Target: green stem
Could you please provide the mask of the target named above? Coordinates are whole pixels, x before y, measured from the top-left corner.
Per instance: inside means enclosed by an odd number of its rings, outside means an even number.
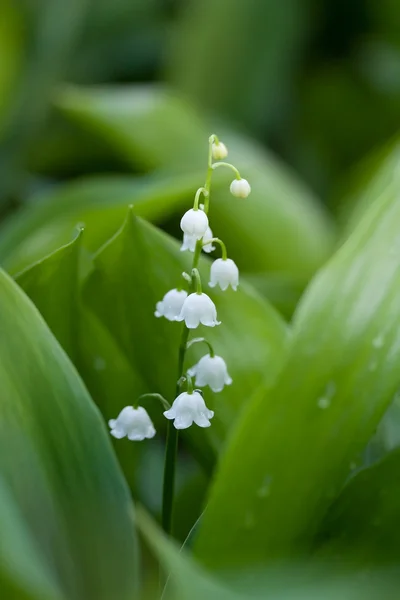
[[[200,209],[199,208],[199,200],[202,193],[204,197],[206,197],[208,193],[207,190],[203,187],[201,187],[197,190],[194,201],[194,205],[193,209],[196,210]]]
[[[158,393],[146,393],[139,396],[134,404],[134,407],[137,408],[139,401],[147,397],[155,398],[159,400],[162,406],[165,410],[169,410],[171,407],[167,400],[160,394]]]
[[[172,520],[176,463],[178,444],[178,430],[174,427],[172,420],[168,421],[165,459],[164,466],[163,491],[162,506],[162,526],[166,534],[170,535],[172,528]],[[185,325],[182,331],[178,357],[178,374],[176,390],[176,398],[180,392],[181,379],[183,374],[184,363],[187,341],[188,343],[189,330]]]
[[[241,178],[239,171],[233,165],[229,163],[223,162],[217,162],[212,165],[212,169],[214,170],[217,168],[221,167],[225,167],[230,169],[235,172],[236,178],[236,179],[240,180]]]
[[[205,241],[207,242],[202,242],[202,246],[203,246],[214,243],[218,243],[221,247],[222,254],[222,258],[223,260],[227,260],[227,251],[226,246],[223,241],[218,238],[212,238],[212,239]]]
[[[188,349],[193,345],[197,343],[204,343],[208,346],[209,350],[210,357],[214,357],[215,353],[213,347],[209,341],[205,338],[193,338],[189,343],[188,341],[186,348]]]
[[[200,295],[202,294],[202,290],[201,279],[199,272],[197,268],[193,268],[192,271],[193,285],[196,289],[196,293]]]

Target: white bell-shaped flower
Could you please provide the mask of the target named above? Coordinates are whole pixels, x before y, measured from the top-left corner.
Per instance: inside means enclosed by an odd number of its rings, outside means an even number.
[[[200,294],[196,293],[192,293],[184,301],[180,315],[175,319],[178,321],[185,321],[186,326],[190,329],[194,329],[198,327],[200,323],[206,326],[213,327],[221,323],[217,320],[217,313],[215,305],[208,295],[203,293]]]
[[[198,363],[188,370],[188,375],[196,377],[195,384],[200,387],[209,386],[213,392],[218,392],[222,391],[225,385],[231,385],[232,380],[228,373],[226,364],[223,358],[219,356],[215,356],[211,357],[209,353],[200,359]]]
[[[241,198],[247,198],[249,195],[251,191],[251,187],[249,183],[246,179],[237,179],[233,180],[230,186],[230,192],[235,196]]]
[[[156,307],[155,316],[159,318],[163,316],[170,321],[175,321],[178,316],[180,315],[182,307],[187,296],[187,292],[183,290],[172,289],[166,293],[161,301],[157,302]]]
[[[180,251],[184,251],[189,250],[190,252],[194,252],[196,246],[197,240],[196,236],[184,233],[182,246],[180,247]]]
[[[230,286],[236,291],[239,281],[239,270],[233,260],[220,258],[215,260],[211,265],[209,286],[213,288],[217,285],[224,291]]]
[[[199,392],[195,391],[193,393],[183,392],[175,399],[171,408],[163,413],[168,420],[174,420],[174,425],[176,429],[185,429],[191,426],[194,422],[200,427],[207,427],[211,426],[210,419],[214,416],[214,412],[208,409],[205,404],[203,397]]]
[[[202,210],[189,209],[183,216],[180,223],[180,227],[184,233],[190,235],[188,236],[193,236],[197,239],[201,239],[207,231],[208,225],[208,218],[205,212]]]
[[[205,244],[202,249],[207,253],[211,253],[215,250],[215,246],[211,243],[205,243],[213,239],[213,233],[210,227],[208,227],[206,232],[203,237],[202,240]]]
[[[228,156],[228,152],[227,148],[224,143],[220,142],[216,143],[214,142],[212,145],[212,158],[215,160],[222,160]]]
[[[194,252],[196,247],[197,239],[194,235],[183,234],[183,242],[180,250],[183,251],[190,250],[188,251]],[[208,227],[203,237],[201,238],[204,243],[212,239],[213,239],[213,235],[212,230]],[[209,253],[215,250],[215,246],[210,243],[203,246],[203,250],[207,253]]]
[[[126,406],[120,413],[116,419],[111,419],[108,423],[111,430],[111,435],[118,439],[126,437],[130,440],[137,441],[141,441],[147,438],[153,438],[156,432],[153,424],[146,410],[140,406],[136,409],[131,406]]]

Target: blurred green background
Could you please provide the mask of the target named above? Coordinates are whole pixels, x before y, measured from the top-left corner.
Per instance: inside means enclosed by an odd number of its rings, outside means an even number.
[[[387,142],[398,131],[400,92],[400,9],[397,0],[285,0],[204,0],[200,2],[183,0],[0,0],[0,199],[3,218],[45,187],[88,173],[147,171],[148,161],[127,161],[123,154],[111,151],[107,140],[92,137],[85,126],[65,112],[66,84],[93,85],[162,83],[185,99],[193,109],[250,136],[272,150],[297,172],[321,198],[335,209],[335,192],[348,171],[363,157]],[[151,133],[149,143],[164,145],[169,141]],[[175,123],[184,137],[187,116]],[[169,151],[179,153],[179,148],[169,146]]]

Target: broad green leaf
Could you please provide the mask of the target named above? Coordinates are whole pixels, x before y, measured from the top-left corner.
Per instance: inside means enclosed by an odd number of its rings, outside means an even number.
[[[58,600],[64,597],[55,580],[54,576],[38,554],[35,546],[35,542],[30,533],[24,525],[23,519],[13,498],[4,482],[0,476],[0,529],[1,533],[0,554],[0,591],[2,598],[26,600]]]
[[[260,570],[255,566],[250,570],[226,571],[224,584],[213,578],[212,574],[206,571],[187,554],[183,550],[179,551],[173,543],[167,539],[143,510],[138,509],[138,525],[146,542],[159,559],[162,566],[170,575],[162,600],[190,600],[194,599],[225,600],[244,600],[249,598],[268,600],[396,600],[398,592],[398,573],[390,571],[371,571],[351,574],[317,563],[302,563],[291,565],[279,565],[267,570]]]
[[[29,299],[8,276],[1,272],[0,277],[0,375],[2,383],[2,394],[0,402],[0,474],[20,513],[23,525],[34,540],[37,555],[47,566],[66,598],[80,600],[119,598],[131,600],[138,583],[136,541],[131,519],[132,506],[130,496],[113,453],[105,426],[78,374]]]
[[[139,164],[148,168],[183,165],[202,166],[202,142],[207,145],[208,136],[205,131],[203,122],[192,106],[172,92],[159,87],[150,86],[120,87],[122,86],[88,88],[73,86],[67,86],[61,90],[56,99],[56,106],[67,116],[87,128],[100,138],[105,139],[124,157],[129,159],[135,165]]]
[[[350,564],[361,566],[372,565],[398,564],[400,553],[400,450],[395,450],[379,463],[361,471],[350,480],[328,512],[316,542],[317,554],[329,559],[340,558]]]
[[[90,251],[96,251],[118,228],[126,213],[126,207],[133,203],[138,214],[148,219],[157,221],[169,215],[172,210],[186,205],[187,199],[192,197],[196,188],[196,174],[173,174],[160,173],[143,178],[125,176],[95,176],[72,182],[38,195],[27,205],[8,219],[0,229],[0,260],[7,269],[15,272],[23,269],[60,247],[60,244],[67,244],[77,224],[87,226],[82,245]]]
[[[149,224],[137,218],[130,212],[123,227],[94,257],[95,270],[90,274],[84,290],[84,297],[88,305],[115,338],[130,362],[135,365],[144,379],[149,390],[163,393],[169,400],[173,399],[177,376],[178,349],[182,325],[154,317],[155,304],[168,290],[182,283],[181,272],[190,269],[192,254],[179,252],[179,243]],[[214,448],[219,447],[232,423],[255,390],[260,386],[270,385],[281,367],[287,344],[286,326],[276,312],[249,287],[243,284],[236,293],[232,291],[209,293],[216,303],[222,325],[212,330],[201,327],[194,336],[204,335],[214,344],[216,353],[224,356],[235,383],[217,395],[205,390],[206,400],[216,412],[212,427],[206,432],[201,432],[201,440],[206,434],[212,441]],[[197,345],[188,351],[186,366],[191,367],[206,351]],[[205,290],[208,282],[209,260],[205,258],[201,261],[200,270]],[[200,434],[194,430],[190,437]]]
[[[215,128],[229,148],[229,159],[251,183],[253,193],[245,202],[232,197],[228,191],[232,173],[224,175],[218,170],[214,176],[211,208],[212,230],[229,244],[229,251],[242,269],[253,272],[272,271],[280,273],[284,276],[293,275],[305,283],[331,252],[333,240],[332,222],[317,199],[294,175],[271,154],[244,136],[238,135],[214,122],[196,116],[183,100],[166,89],[156,87],[96,88],[68,88],[60,93],[59,104],[68,116],[91,127],[100,137],[108,140],[124,157],[144,156],[146,165],[160,167],[173,166],[182,172],[190,169],[200,173],[196,187],[202,186],[206,167],[208,138]],[[187,207],[192,203],[189,197]]]
[[[143,509],[138,508],[137,524],[148,545],[159,558],[166,574],[171,574],[163,595],[163,600],[170,598],[174,600],[213,600],[238,600],[242,597],[225,588],[215,580],[187,556],[179,551],[173,542],[167,539]]]
[[[90,311],[81,306],[79,273],[83,270],[80,250],[83,235],[81,231],[74,240],[25,270],[16,277],[18,283],[33,301],[62,346],[76,365],[95,402],[100,409],[106,421],[116,416],[124,406],[129,405],[133,399],[146,390],[143,380],[119,349],[111,334]],[[145,444],[140,445],[118,441],[115,445],[117,455],[131,489],[136,492],[135,486],[136,472],[135,466]]]
[[[400,326],[398,316],[400,297],[399,237],[400,205],[389,189],[373,205],[355,231],[311,284],[296,313],[288,359],[275,384],[266,394],[258,394],[238,423],[219,467],[195,547],[197,555],[207,564],[215,568],[241,562],[265,561],[307,552],[327,508],[347,478],[353,461],[366,445],[400,384]]]
[[[78,278],[79,260],[82,232],[81,230],[74,240],[50,255],[24,270],[15,277],[17,282],[24,290],[39,310],[57,339],[70,358],[75,362],[77,357],[78,329]]]

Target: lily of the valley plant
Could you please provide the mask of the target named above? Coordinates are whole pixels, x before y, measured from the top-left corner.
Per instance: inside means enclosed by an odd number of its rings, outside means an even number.
[[[195,194],[193,206],[182,216],[180,224],[183,234],[183,242],[180,251],[188,251],[193,253],[191,273],[182,273],[180,285],[166,292],[163,298],[155,305],[155,317],[184,323],[178,353],[178,370],[176,380],[176,396],[171,406],[167,400],[158,394],[144,394],[131,406],[125,407],[117,417],[109,421],[112,435],[118,439],[126,437],[131,440],[138,441],[153,437],[157,433],[145,408],[139,405],[140,401],[149,396],[158,397],[164,409],[163,415],[169,420],[164,473],[163,504],[163,528],[170,533],[174,486],[177,440],[177,431],[195,425],[208,428],[215,413],[206,406],[201,390],[194,389],[193,382],[200,388],[209,386],[213,392],[221,392],[225,385],[233,384],[223,357],[216,355],[213,347],[205,337],[189,339],[190,332],[200,326],[213,327],[220,325],[215,304],[203,290],[203,284],[197,267],[202,250],[208,253],[215,251],[215,243],[221,247],[222,257],[217,259],[211,264],[209,286],[213,288],[218,286],[224,291],[230,287],[235,291],[239,283],[239,273],[238,268],[232,259],[228,258],[226,246],[221,239],[214,237],[208,220],[212,175],[216,168],[223,167],[233,170],[235,177],[230,186],[230,193],[239,198],[245,198],[251,193],[250,185],[232,164],[220,161],[228,155],[227,147],[213,134],[209,139],[208,167],[204,186],[199,188]],[[195,343],[203,343],[208,346],[208,352],[194,366],[184,371],[186,352]],[[203,196],[203,204],[199,203]]]

